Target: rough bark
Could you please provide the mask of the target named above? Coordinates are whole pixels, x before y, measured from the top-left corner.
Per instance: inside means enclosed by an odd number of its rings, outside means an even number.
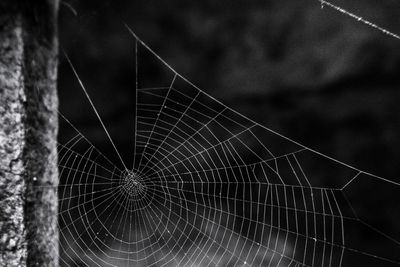
[[[26,258],[26,249],[25,228],[23,207],[24,203],[24,194],[26,187],[23,177],[24,169],[22,157],[25,141],[25,128],[22,122],[25,112],[24,106],[25,96],[22,71],[23,46],[21,26],[21,19],[18,17],[9,17],[1,16],[0,21],[1,24],[0,39],[0,139],[0,223],[1,237],[0,242],[0,250],[2,254],[2,262],[12,266],[23,266]]]
[[[57,1],[43,0],[38,1],[12,0],[3,0],[0,4],[0,193],[0,222],[1,236],[0,240],[1,264],[8,266],[58,266],[57,199],[57,184],[58,180],[56,143],[57,127],[57,100],[56,87],[57,65],[57,34],[56,27]]]

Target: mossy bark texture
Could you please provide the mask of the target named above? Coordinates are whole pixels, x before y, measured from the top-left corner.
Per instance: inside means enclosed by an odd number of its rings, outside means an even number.
[[[57,197],[57,187],[58,181],[56,144],[57,130],[57,109],[58,105],[56,87],[58,46],[56,29],[58,2],[49,0],[2,0],[0,4],[0,255],[0,266],[58,266]]]

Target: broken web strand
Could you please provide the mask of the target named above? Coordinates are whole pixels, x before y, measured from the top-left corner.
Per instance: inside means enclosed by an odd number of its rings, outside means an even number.
[[[339,12],[356,20],[361,23],[362,23],[379,31],[389,36],[397,39],[400,40],[400,36],[374,23],[363,18],[336,5],[328,1],[323,0],[319,0],[321,4],[321,9],[325,6],[327,6],[335,10],[335,11]]]
[[[165,162],[161,162],[160,167],[154,166],[152,172],[147,175],[160,175],[161,179],[147,179],[146,184],[153,193],[169,197],[168,201],[162,201],[158,198],[152,199],[146,196],[136,202],[132,202],[128,196],[121,193],[121,185],[116,186],[114,182],[110,182],[111,188],[107,188],[103,191],[92,189],[105,183],[102,179],[123,180],[122,172],[116,167],[108,169],[109,177],[98,174],[97,168],[106,169],[109,163],[97,163],[102,156],[94,152],[98,150],[89,143],[87,149],[80,153],[74,152],[75,144],[88,141],[80,132],[64,145],[59,145],[60,160],[59,164],[61,176],[66,174],[68,182],[59,186],[62,191],[61,203],[66,203],[67,209],[60,212],[61,222],[65,221],[64,230],[71,226],[71,230],[66,233],[72,236],[71,248],[63,246],[64,251],[72,250],[77,259],[72,259],[73,263],[80,260],[89,264],[118,266],[120,261],[126,261],[128,265],[145,260],[159,263],[163,266],[173,262],[179,265],[203,263],[205,265],[224,265],[224,258],[248,265],[257,265],[263,263],[268,258],[268,266],[274,266],[272,259],[277,258],[276,264],[282,263],[282,259],[289,259],[288,265],[299,266],[306,266],[315,263],[317,241],[323,244],[323,261],[328,266],[335,266],[334,249],[340,248],[340,261],[337,265],[342,265],[343,253],[348,250],[397,264],[398,262],[348,247],[344,242],[345,235],[343,223],[343,219],[356,220],[365,224],[370,228],[397,243],[398,241],[359,219],[353,209],[354,214],[348,217],[343,214],[334,192],[341,192],[364,174],[389,183],[395,186],[400,186],[397,182],[367,173],[317,152],[249,120],[255,124],[250,126],[239,125],[250,128],[240,133],[232,133],[233,138],[227,140],[219,140],[217,136],[212,137],[219,143],[214,145],[219,147],[222,154],[218,154],[219,167],[206,160],[208,152],[212,153],[213,149],[202,146],[196,148],[187,141],[181,148],[187,147],[189,152],[194,156],[189,159],[175,158],[177,153],[170,154],[171,151],[163,151],[164,147],[160,145],[155,149],[165,158]],[[290,165],[296,162],[295,166],[302,168],[295,155],[305,151],[309,151],[333,161],[357,172],[340,190],[329,188],[319,188],[311,185],[306,177],[307,183],[301,182],[302,176],[294,170],[298,185],[285,184],[285,177],[281,177],[278,160],[284,158]],[[156,229],[163,233],[159,239],[147,246],[142,242],[143,247],[148,247],[152,252],[140,260],[138,253],[131,251],[133,245],[139,250],[138,242],[131,242],[132,227],[127,231],[122,229],[122,236],[117,236],[113,239],[121,246],[116,250],[112,247],[107,245],[97,237],[93,228],[95,223],[103,221],[107,222],[112,213],[120,214],[119,210],[123,209],[122,218],[113,217],[120,221],[120,226],[128,221],[132,226],[132,217],[136,218],[134,223],[139,224],[137,218],[145,218],[150,222],[158,222],[158,228],[144,222],[143,230],[149,234]],[[274,134],[299,146],[296,151],[282,155],[274,155],[268,151],[270,156],[268,160],[261,160],[247,165],[238,150],[238,144],[233,145],[231,141],[236,140],[243,141],[237,137],[244,133],[249,132],[254,136],[258,136],[251,130],[260,127]],[[255,221],[256,226],[268,231],[264,226],[269,227],[269,234],[261,237],[268,237],[268,243],[260,244],[248,238],[244,238],[243,244],[250,243],[252,248],[257,247],[257,253],[253,253],[251,248],[245,253],[243,248],[238,250],[240,235],[232,229],[230,223],[238,221],[244,217],[239,214],[242,209],[238,206],[240,201],[257,206],[257,214],[260,214],[260,209],[269,210],[269,218],[264,211],[263,222]],[[228,188],[229,193],[222,195],[227,200],[228,211],[207,202],[206,197],[217,199],[222,203],[222,197],[218,198],[217,184],[231,185],[236,184],[243,184],[242,189],[238,187]],[[245,195],[246,186],[255,184],[259,191],[264,184],[267,188],[267,196],[255,195],[252,200],[240,199],[239,194]],[[253,180],[246,181],[245,177],[250,173],[249,166],[254,173],[254,168],[261,168],[263,173],[268,169],[277,175],[282,184],[266,182],[271,175],[254,175]],[[174,80],[177,76],[198,90],[197,96],[192,96],[191,104],[187,106],[187,111],[180,116],[185,117],[186,112],[190,110],[198,97],[206,94],[183,77],[157,56],[160,61],[168,66],[175,74]],[[97,199],[107,202],[112,200],[102,212],[110,212],[105,218],[101,219],[101,213],[95,215],[97,221],[89,220],[89,214],[96,213],[96,208],[102,205],[94,203]],[[323,238],[315,238],[316,214],[323,214]],[[198,239],[190,236],[195,231],[202,241],[206,240],[205,245],[215,244],[224,251],[221,256],[217,252],[208,254],[212,246],[202,246]],[[211,225],[211,230],[223,231],[223,238],[218,240],[200,228]],[[239,171],[231,174],[235,181],[224,181],[216,171],[226,172],[235,168]],[[84,222],[89,233],[89,243],[83,237],[84,231],[77,229],[74,224],[78,221]],[[183,174],[191,175],[191,180],[184,181],[175,166],[184,163],[186,170]],[[208,193],[202,188],[182,188],[188,184],[198,184],[216,187]],[[262,252],[262,260],[255,263],[256,257],[249,263],[250,254],[256,255],[264,249],[273,253],[271,257],[266,251]],[[183,237],[192,245],[177,250],[176,246],[179,242],[179,236]],[[280,232],[285,232],[283,249],[275,253],[278,247],[277,242]],[[189,212],[200,218],[202,223],[198,226],[186,216]],[[166,209],[183,199],[185,200],[182,208],[175,211]],[[200,155],[207,165],[200,170],[193,171],[199,160]],[[187,248],[190,255],[179,260],[174,257]],[[281,221],[280,213],[284,212],[294,211],[294,217],[287,216]],[[195,201],[185,198],[184,192],[197,194]],[[194,175],[208,172],[212,178],[201,177],[200,179]],[[89,198],[93,194],[106,192],[115,188],[116,193],[102,194]],[[74,186],[79,188],[78,197],[69,192]],[[297,188],[302,193],[301,202],[296,202]],[[171,132],[177,130],[178,124],[173,126],[166,139],[172,139]],[[294,245],[290,245],[288,241],[289,234],[295,236]],[[75,197],[84,199],[75,206],[71,202]],[[315,202],[322,203],[322,212],[316,211]],[[280,188],[283,188],[285,202],[281,205]],[[305,218],[307,229],[303,232],[300,225]],[[139,207],[150,207],[143,213],[139,216]],[[68,253],[66,257],[61,257],[62,262],[68,265],[67,259],[71,257]],[[150,48],[134,35],[135,39],[148,50]],[[319,201],[314,198],[313,192],[320,191]],[[221,214],[226,214],[229,222],[224,224]],[[295,231],[289,226],[295,217]],[[338,242],[334,240],[337,233],[343,238]],[[89,97],[86,93],[100,121],[102,121]],[[90,175],[101,181],[87,180]],[[332,222],[329,230],[326,222],[329,218]],[[307,265],[307,254],[311,254],[311,261]],[[300,218],[303,213],[312,215],[309,219],[307,216]],[[302,257],[298,256],[298,249],[304,252]],[[341,226],[336,228],[335,221],[341,222]],[[91,202],[91,210],[84,207]],[[78,209],[78,215],[72,214],[74,209]],[[326,241],[328,234],[332,234],[330,241]],[[187,204],[191,204],[195,207],[194,212]],[[86,185],[91,185],[92,191],[87,190]],[[312,225],[313,232],[308,230],[308,225]],[[226,107],[229,110],[242,117],[239,113]],[[135,215],[129,214],[129,210],[134,210]],[[215,210],[213,217],[208,210]],[[230,246],[230,240],[235,240],[234,245]],[[290,200],[294,203],[294,208],[289,205]],[[185,226],[182,230],[179,226],[183,222]],[[172,81],[169,91],[174,90]],[[180,137],[185,140],[189,137],[184,135]],[[173,220],[173,216],[184,219]],[[226,245],[225,237],[229,238],[229,242]],[[223,105],[212,97],[207,95],[211,99]],[[178,233],[178,237],[168,233]],[[305,240],[306,245],[298,245]],[[164,186],[155,186],[156,182]],[[77,77],[81,86],[84,84]],[[124,240],[128,234],[128,242]],[[212,136],[212,131],[206,128]],[[154,136],[148,139],[154,141]],[[234,197],[228,197],[233,192]],[[118,199],[123,199],[122,205]],[[171,172],[171,165],[175,172]],[[178,191],[178,195],[171,192]],[[124,247],[128,243],[128,250]],[[212,120],[216,121],[215,114]],[[148,225],[151,229],[145,230]],[[155,255],[162,254],[161,258]],[[307,204],[310,199],[312,204]],[[281,222],[286,221],[286,226]],[[107,132],[103,123],[103,129]],[[293,156],[295,160],[289,160]],[[96,250],[102,251],[96,254]],[[149,259],[153,257],[159,260]],[[173,134],[174,138],[179,135]],[[190,252],[194,250],[199,253]],[[192,139],[196,144],[196,139]]]

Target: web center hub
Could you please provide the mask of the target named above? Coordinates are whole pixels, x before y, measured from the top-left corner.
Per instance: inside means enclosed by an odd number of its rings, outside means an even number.
[[[122,187],[125,192],[131,197],[136,197],[143,194],[145,190],[145,187],[143,179],[141,176],[133,171],[125,170],[122,175],[123,181]]]

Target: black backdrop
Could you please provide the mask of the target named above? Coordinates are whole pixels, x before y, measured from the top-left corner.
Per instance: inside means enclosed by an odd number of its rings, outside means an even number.
[[[71,59],[117,144],[126,156],[130,153],[133,134],[128,134],[132,128],[134,89],[134,43],[123,23],[128,24],[149,45],[178,71],[198,86],[231,107],[260,123],[312,148],[363,170],[398,181],[400,167],[397,163],[400,157],[400,112],[399,99],[400,41],[326,7],[322,11],[318,1],[307,0],[297,1],[179,1],[148,1],[65,1],[61,3],[60,33],[61,45]],[[108,142],[61,52],[59,76],[60,111],[103,150],[109,152]],[[333,1],[345,8],[394,32],[400,32],[400,5],[394,1]],[[398,220],[387,220],[377,214],[376,223],[390,229],[396,229]],[[163,78],[149,69],[139,77],[146,82]],[[387,196],[385,214],[394,208],[399,196]],[[62,121],[59,137],[61,142],[70,136]],[[369,187],[368,192],[360,190],[359,194],[367,195],[378,188]]]

